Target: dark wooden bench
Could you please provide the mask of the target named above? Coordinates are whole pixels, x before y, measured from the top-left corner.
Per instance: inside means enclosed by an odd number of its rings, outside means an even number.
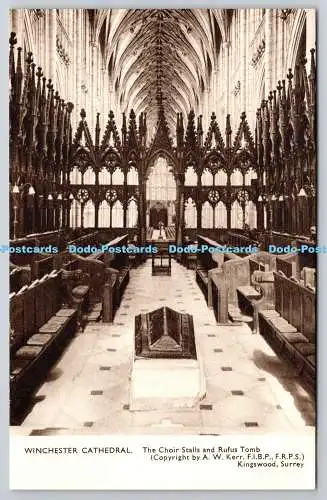
[[[94,310],[101,302],[102,306],[102,318],[104,322],[112,322],[115,314],[121,302],[124,292],[129,281],[129,264],[128,253],[111,252],[110,248],[128,246],[128,234],[118,237],[104,244],[105,250],[101,250],[86,257],[75,255],[75,258],[66,265],[66,270],[81,270],[88,277],[85,283],[89,286],[88,294],[91,311],[93,310],[95,316],[99,317],[99,309]],[[70,293],[73,294],[73,288]]]
[[[76,331],[77,319],[77,312],[74,308],[69,309],[61,306],[62,291],[60,273],[54,272],[45,276],[40,280],[36,280],[29,286],[25,286],[18,293],[10,295],[10,386],[11,414],[13,419],[20,406],[41,382],[52,364],[57,360],[65,345]]]
[[[316,300],[315,291],[312,286],[306,286],[294,277],[288,278],[282,271],[274,272],[275,298],[275,310],[263,310],[259,311],[259,324],[260,332],[276,352],[282,357],[290,360],[298,369],[301,375],[311,388],[315,387],[316,343],[316,327],[315,310]]]
[[[263,308],[272,302],[273,281],[270,274],[264,274],[275,268],[275,261],[274,257],[265,252],[259,252],[242,258],[234,254],[223,254],[224,260],[220,264],[218,268],[211,269],[208,274],[208,306],[213,308],[218,323],[227,323],[230,319],[233,321],[245,321],[256,324],[255,317],[259,308]]]

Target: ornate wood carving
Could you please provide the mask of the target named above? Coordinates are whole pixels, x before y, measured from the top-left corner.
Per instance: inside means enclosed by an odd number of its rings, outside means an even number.
[[[74,199],[80,200],[82,207],[91,199],[96,211],[95,223],[97,227],[97,209],[104,199],[111,207],[118,199],[123,205],[125,226],[128,203],[132,199],[137,201],[139,213],[140,242],[144,242],[146,219],[146,180],[151,166],[158,156],[165,156],[175,176],[177,189],[176,212],[177,240],[182,241],[184,225],[184,203],[190,197],[198,208],[198,227],[201,220],[202,204],[208,201],[214,208],[221,201],[225,204],[227,212],[227,227],[230,227],[232,203],[237,200],[243,209],[248,200],[257,205],[258,229],[264,230],[264,206],[266,211],[266,226],[269,234],[274,229],[290,233],[306,234],[315,223],[316,159],[316,70],[314,49],[311,53],[310,74],[306,74],[306,61],[302,61],[287,76],[287,81],[280,81],[275,91],[270,93],[258,109],[254,137],[251,132],[244,112],[241,116],[240,124],[233,137],[228,114],[223,137],[214,112],[204,139],[202,116],[196,118],[193,110],[188,114],[186,126],[181,113],[177,113],[176,128],[176,144],[172,141],[166,119],[165,98],[162,93],[162,81],[158,79],[156,96],[158,113],[157,129],[152,142],[147,143],[147,116],[143,113],[137,118],[132,109],[129,116],[123,115],[121,134],[117,129],[113,111],[109,112],[107,124],[102,137],[98,114],[94,134],[89,130],[85,111],[81,110],[81,119],[73,139],[70,118],[73,106],[63,100],[33,61],[32,53],[27,55],[25,67],[21,59],[21,48],[15,49],[16,38],[13,32],[10,37],[9,65],[10,87],[10,170],[12,222],[12,231],[14,238],[27,233],[68,227],[70,205]],[[118,168],[123,173],[123,182],[119,185],[99,182],[99,176],[107,172],[110,180]],[[194,186],[184,186],[187,168],[192,168],[198,178]],[[128,185],[127,176],[132,167],[136,169],[139,182],[135,185]],[[84,182],[71,184],[70,177],[76,167]],[[242,174],[243,181],[239,186],[230,181],[235,170]],[[213,185],[201,185],[201,175],[210,172]],[[257,176],[256,182],[245,183],[245,176],[251,169]],[[227,175],[227,182],[222,186],[214,180],[217,173]],[[95,182],[87,183],[85,175],[91,170]],[[160,12],[156,11],[156,21],[161,27]],[[164,62],[158,54],[158,64],[163,66]]]

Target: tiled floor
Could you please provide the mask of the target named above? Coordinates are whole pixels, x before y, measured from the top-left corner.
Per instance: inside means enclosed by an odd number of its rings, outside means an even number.
[[[197,434],[284,433],[313,433],[315,414],[313,399],[300,385],[295,371],[277,357],[260,335],[253,335],[247,325],[237,326],[217,326],[212,312],[208,309],[202,294],[195,282],[194,271],[187,270],[173,260],[171,277],[152,277],[150,261],[131,272],[131,278],[113,325],[98,323],[89,324],[83,333],[75,337],[36,395],[36,402],[20,427],[11,428],[13,433],[39,435],[50,434],[171,433]],[[129,412],[129,385],[133,359],[134,315],[166,305],[178,311],[185,311],[193,315],[198,356],[202,363],[206,379],[206,397],[196,408],[176,411],[151,411]]]

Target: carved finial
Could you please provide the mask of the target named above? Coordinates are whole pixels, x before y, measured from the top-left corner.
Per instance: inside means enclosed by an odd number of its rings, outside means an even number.
[[[72,111],[74,107],[74,106],[71,102],[67,102],[66,107],[67,112],[70,114]]]
[[[15,32],[11,32],[10,34],[9,43],[11,47],[15,47],[13,46],[17,44],[17,39],[16,34]]]
[[[311,55],[310,71],[310,75],[313,76],[315,73],[316,66],[315,65],[315,50],[313,47],[310,51]]]
[[[42,68],[39,66],[38,66],[36,74],[36,76],[38,79],[39,81],[43,75]]]
[[[95,138],[96,136],[95,141],[96,148],[98,148],[100,143],[100,122],[99,120],[100,114],[101,113],[97,112],[96,117]]]
[[[287,77],[289,81],[289,83],[292,79],[294,75],[293,76],[292,71],[290,67],[288,71]]]
[[[28,52],[26,59],[26,63],[29,65],[32,64],[33,60],[33,54],[32,52]]]

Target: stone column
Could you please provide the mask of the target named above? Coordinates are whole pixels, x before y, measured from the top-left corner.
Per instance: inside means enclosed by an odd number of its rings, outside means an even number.
[[[247,92],[246,69],[247,71],[246,62],[247,42],[247,38],[246,9],[240,9],[240,111],[243,112],[247,110],[246,101]]]
[[[16,33],[17,41],[17,47],[24,47],[24,9],[13,9],[10,11],[11,17],[11,31]]]
[[[76,100],[76,110],[75,115],[77,118],[77,124],[79,120],[79,116],[81,109],[81,91],[82,93],[81,84],[81,80],[82,60],[81,53],[82,49],[81,45],[82,13],[82,9],[76,9],[76,17],[75,32],[74,36],[76,41],[76,52],[75,57],[76,63],[75,67],[76,73],[76,92],[75,96]]]
[[[94,130],[96,114],[99,110],[97,108],[97,97],[96,74],[96,58],[97,44],[93,39],[90,43],[91,56],[90,67],[91,75],[90,82],[91,80],[90,89],[90,95],[91,99],[90,106],[90,111],[92,114],[91,119],[92,117],[92,131]]]
[[[265,66],[265,95],[267,96],[270,91],[274,88],[273,75],[273,13],[274,9],[266,9],[265,16],[265,62],[264,60]]]
[[[208,127],[208,125],[210,120],[209,113],[210,115],[209,104],[209,90],[207,89],[205,89],[203,93],[203,126],[205,131]]]
[[[307,69],[308,75],[310,72],[310,67],[311,55],[310,51],[312,48],[316,49],[316,9],[306,9],[306,53],[307,65]]]
[[[109,107],[109,94],[108,77],[108,73],[106,67],[103,66],[101,70],[102,77],[103,97],[103,108],[105,116],[107,117],[110,110]]]
[[[198,230],[202,228],[202,206],[201,202],[198,202],[197,207],[197,228]]]
[[[212,89],[212,108],[211,113],[213,110],[216,114],[216,116],[219,116],[219,97],[221,90],[221,88],[219,88],[219,72],[218,70],[214,70],[212,80],[213,78]]]
[[[113,83],[111,79],[108,74],[108,113],[110,110],[115,111],[114,106],[114,94]],[[116,120],[116,115],[115,118]]]
[[[285,42],[285,22],[277,15],[276,24],[276,64],[276,81],[284,79],[288,69],[285,68],[285,58],[286,52],[284,48]]]
[[[225,103],[224,101],[225,115],[227,115],[230,111],[230,102],[229,98],[230,90],[230,68],[229,53],[230,45],[231,45],[229,41],[225,41],[222,45],[223,49],[223,53],[224,81]]]
[[[56,68],[57,58],[56,35],[57,37],[57,16],[56,9],[49,9],[49,49],[48,53],[49,65],[49,71],[48,78],[51,78],[55,89],[57,88]]]

